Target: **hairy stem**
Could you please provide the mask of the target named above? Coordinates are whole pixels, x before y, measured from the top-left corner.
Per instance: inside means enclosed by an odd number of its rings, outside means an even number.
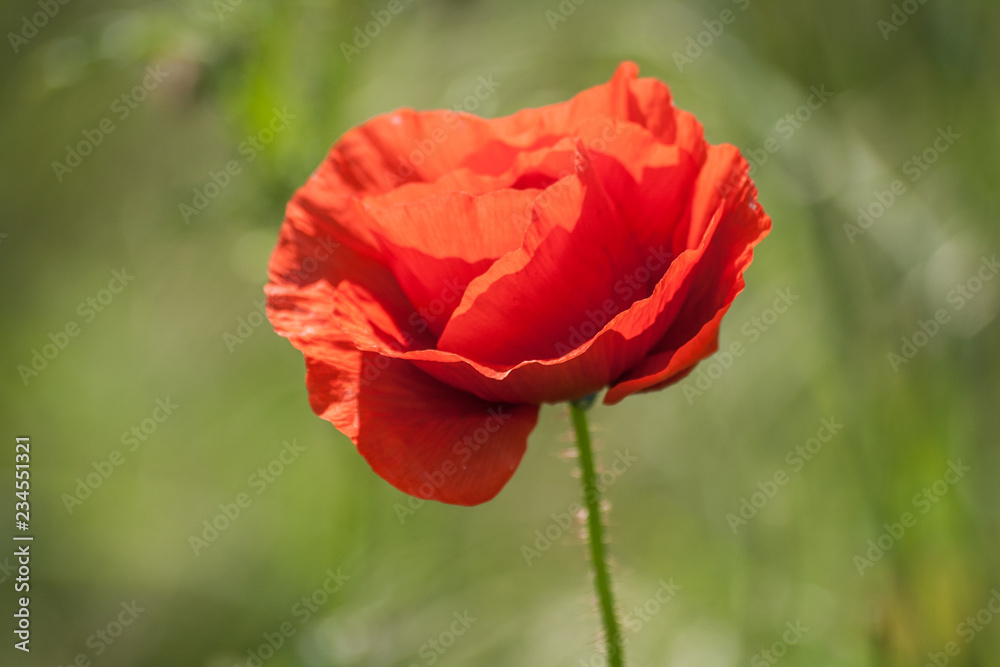
[[[594,579],[607,641],[608,658],[610,667],[623,667],[623,639],[615,611],[615,606],[608,569],[602,520],[600,491],[597,484],[590,432],[586,416],[586,410],[591,401],[585,399],[570,403],[571,417],[576,434],[580,465],[582,472],[582,483],[586,508],[590,551],[594,572]]]

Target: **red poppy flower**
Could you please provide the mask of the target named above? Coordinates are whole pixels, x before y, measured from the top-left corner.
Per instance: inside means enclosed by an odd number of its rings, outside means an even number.
[[[604,402],[613,405],[632,393],[660,389],[678,380],[717,348],[719,322],[740,290],[755,245],[770,229],[770,220],[758,204],[746,162],[733,145],[707,145],[698,120],[673,106],[668,88],[656,79],[639,78],[636,64],[625,62],[609,83],[586,90],[569,101],[492,120],[450,111],[396,110],[348,131],[290,203],[269,268],[267,308],[271,323],[304,354],[312,409],[347,435],[378,475],[408,494],[466,506],[484,502],[499,492],[519,464],[542,403],[578,399],[609,386]]]

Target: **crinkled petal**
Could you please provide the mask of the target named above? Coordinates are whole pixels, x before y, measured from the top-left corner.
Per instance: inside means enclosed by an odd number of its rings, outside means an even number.
[[[718,344],[718,330],[722,318],[744,286],[743,274],[752,261],[753,249],[771,229],[771,220],[756,201],[756,190],[749,178],[747,163],[732,146],[721,146],[712,148],[712,156],[699,183],[695,199],[694,216],[696,220],[714,208],[722,218],[712,236],[708,250],[689,278],[691,286],[675,323],[651,350],[649,356],[613,384],[605,396],[604,403],[613,404],[638,391],[656,390],[677,381],[699,361],[715,352]]]
[[[374,472],[400,490],[413,496],[458,505],[477,505],[493,498],[513,475],[526,449],[527,438],[537,423],[538,406],[487,402],[433,379],[408,362],[360,352],[343,345],[334,345],[335,354],[322,361],[307,357],[307,382],[312,410],[335,425],[353,441]]]
[[[476,196],[461,192],[442,192],[417,202],[394,204],[381,208],[369,204],[368,210],[374,222],[374,233],[387,262],[410,301],[420,314],[420,320],[439,334],[459,303],[469,283],[488,269],[498,258],[520,246],[529,222],[527,215],[540,190],[501,190]]]

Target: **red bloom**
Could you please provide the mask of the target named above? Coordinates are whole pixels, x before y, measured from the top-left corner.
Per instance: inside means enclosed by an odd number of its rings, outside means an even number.
[[[604,402],[611,405],[636,392],[660,389],[678,380],[717,348],[719,322],[740,290],[755,245],[770,230],[770,220],[758,204],[746,162],[732,145],[707,145],[697,119],[673,107],[668,87],[654,79],[639,79],[637,65],[625,62],[609,83],[584,91],[569,101],[492,120],[450,111],[397,110],[348,131],[290,203],[269,268],[268,315],[276,330],[305,354],[311,408],[351,438],[376,473],[408,494],[468,506],[490,500],[515,472],[537,418],[539,403],[575,400],[609,386]]]

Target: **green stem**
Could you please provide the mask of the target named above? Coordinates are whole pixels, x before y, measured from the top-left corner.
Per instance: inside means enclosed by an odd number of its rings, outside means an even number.
[[[607,557],[604,541],[604,529],[602,524],[600,491],[597,483],[590,435],[586,415],[588,401],[570,402],[571,418],[576,432],[585,504],[587,508],[587,519],[591,557],[593,565],[595,585],[598,596],[607,643],[608,658],[610,667],[623,667],[623,639],[615,612],[615,607],[607,563]]]

